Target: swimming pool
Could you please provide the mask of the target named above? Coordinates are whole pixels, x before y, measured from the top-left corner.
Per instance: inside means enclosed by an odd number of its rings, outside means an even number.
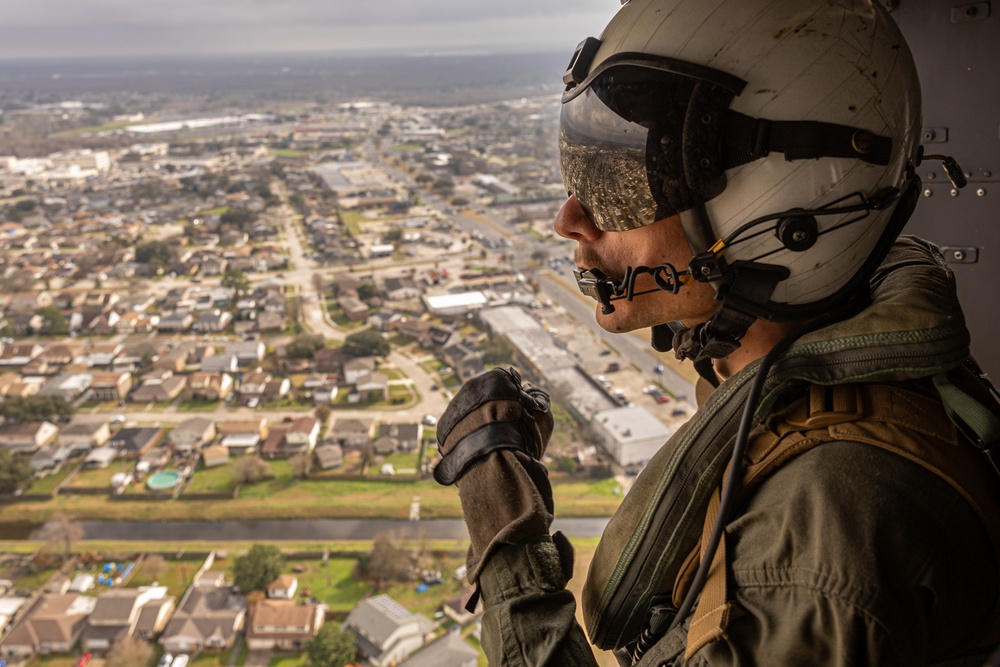
[[[170,489],[176,486],[181,480],[180,474],[175,471],[167,471],[156,472],[147,481],[147,485],[151,490],[158,491]]]

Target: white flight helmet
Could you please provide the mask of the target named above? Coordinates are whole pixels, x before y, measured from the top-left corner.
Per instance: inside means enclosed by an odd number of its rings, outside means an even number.
[[[598,38],[582,41],[566,73],[559,137],[564,182],[599,229],[623,232],[678,213],[695,256],[690,278],[714,282],[721,298],[753,317],[790,320],[817,315],[864,285],[911,212],[919,186],[913,170],[919,159],[920,87],[910,51],[893,20],[876,0],[628,0]]]

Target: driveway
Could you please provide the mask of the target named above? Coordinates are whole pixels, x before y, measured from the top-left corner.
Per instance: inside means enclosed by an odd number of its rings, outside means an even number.
[[[268,667],[273,656],[272,651],[250,651],[247,655],[246,661],[243,663],[245,667]]]

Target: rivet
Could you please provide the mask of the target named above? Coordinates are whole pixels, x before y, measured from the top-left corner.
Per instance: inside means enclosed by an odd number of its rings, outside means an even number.
[[[933,196],[933,192],[932,190],[928,188],[923,191],[923,196],[925,197],[929,197]]]
[[[954,251],[953,252],[953,259],[960,261],[964,260],[965,256],[965,255],[964,251],[960,250],[956,250]]]
[[[991,171],[984,171],[983,174],[984,177],[991,177],[992,175]]]
[[[936,136],[935,132],[932,130],[927,130],[923,132],[922,137],[923,141],[928,142],[934,140]]]
[[[972,176],[972,172],[970,171],[966,171],[965,174],[966,178],[971,178]]]
[[[952,189],[950,192],[951,196],[954,197],[958,197],[959,193],[958,189]]]
[[[982,197],[986,196],[986,191],[984,188],[980,188],[978,189],[977,190],[977,196]]]
[[[793,232],[792,236],[793,240],[797,242],[801,242],[805,240],[807,236],[805,231],[799,230]]]
[[[709,168],[711,165],[711,160],[707,158],[702,158],[700,161],[700,166],[705,169]]]
[[[707,266],[703,266],[700,270],[702,274],[707,276],[711,273],[711,269]]]
[[[936,173],[932,172],[929,172],[927,176],[927,179],[930,180],[934,180],[936,177]]]

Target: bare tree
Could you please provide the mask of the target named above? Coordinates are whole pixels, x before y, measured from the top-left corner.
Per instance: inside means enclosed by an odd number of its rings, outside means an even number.
[[[105,661],[105,667],[134,667],[138,665],[146,665],[150,663],[153,657],[153,647],[147,642],[134,637],[126,637],[113,645],[107,654]]]
[[[385,582],[398,578],[406,568],[409,561],[401,540],[397,534],[392,531],[387,531],[376,536],[373,545],[372,549],[362,563],[362,576],[373,583],[376,591],[381,589]]]
[[[271,473],[270,466],[263,460],[255,456],[245,456],[237,459],[232,468],[232,474],[234,481],[238,484],[252,484],[259,481]]]
[[[301,478],[307,477],[312,468],[312,458],[310,454],[306,453],[297,454],[289,458],[289,463],[293,476]]]
[[[163,556],[154,554],[146,557],[143,562],[141,568],[143,575],[154,581],[158,581],[168,571],[168,566]]]
[[[65,558],[72,554],[72,547],[75,542],[83,538],[84,532],[81,526],[62,513],[55,513],[40,531],[38,536],[47,543],[48,548],[61,551]]]

